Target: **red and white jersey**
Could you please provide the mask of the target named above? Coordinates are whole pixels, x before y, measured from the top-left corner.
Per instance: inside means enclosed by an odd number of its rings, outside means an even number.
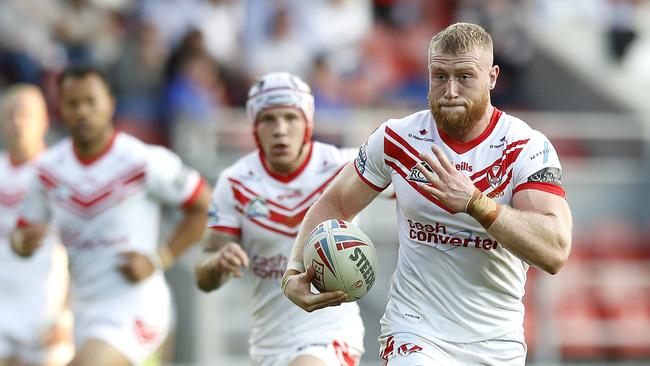
[[[16,165],[12,163],[7,153],[0,153],[0,298],[11,299],[39,296],[44,296],[46,283],[52,264],[52,251],[55,240],[53,235],[46,236],[42,249],[29,258],[20,257],[12,251],[9,238],[15,227],[18,216],[20,205],[26,194],[29,183],[34,176],[36,171],[35,160]]]
[[[364,330],[357,303],[345,303],[341,306],[308,313],[293,304],[281,292],[281,279],[289,260],[293,244],[301,223],[308,209],[321,195],[323,191],[345,164],[353,160],[356,149],[341,150],[331,145],[313,142],[306,162],[290,176],[280,177],[266,169],[259,152],[249,154],[221,173],[213,193],[208,228],[240,236],[240,243],[250,258],[249,275],[253,284],[253,327],[251,339],[251,355],[258,356],[276,353],[302,345],[317,344],[330,344],[333,340],[344,341],[351,347],[362,350]]]
[[[380,190],[392,183],[397,197],[397,219],[399,247],[398,261],[385,314],[382,320],[382,338],[397,332],[412,333],[422,337],[462,343],[491,339],[522,328],[524,312],[522,301],[528,265],[495,241],[476,220],[464,213],[453,212],[419,187],[417,183],[428,183],[415,166],[420,152],[432,155],[431,144],[439,146],[456,168],[473,180],[476,187],[501,204],[511,205],[513,194],[524,189],[534,189],[564,196],[561,180],[561,167],[554,148],[543,134],[530,128],[526,123],[495,108],[488,128],[477,138],[466,143],[455,142],[437,128],[430,111],[425,110],[400,119],[392,119],[381,125],[360,149],[355,164],[358,175],[371,187]]]
[[[40,159],[38,165],[38,177],[32,181],[23,205],[19,225],[53,222],[69,254],[73,296],[77,300],[95,300],[113,297],[125,291],[150,284],[158,286],[165,281],[160,270],[144,283],[134,285],[127,281],[118,269],[123,262],[122,252],[137,251],[146,254],[152,254],[158,246],[162,205],[180,206],[190,203],[198,194],[204,181],[197,172],[184,166],[180,159],[170,151],[161,147],[148,145],[126,134],[118,132],[112,138],[108,147],[101,155],[91,160],[83,159],[77,155],[71,139],[65,139],[49,149]]]

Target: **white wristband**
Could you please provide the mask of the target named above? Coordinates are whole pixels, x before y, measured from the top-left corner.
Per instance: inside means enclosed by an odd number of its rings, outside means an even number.
[[[298,271],[302,273],[306,271],[304,264],[302,261],[297,261],[293,260],[295,261],[290,261],[287,266],[286,270],[294,270]]]
[[[164,245],[160,247],[149,257],[155,268],[163,270],[170,268],[174,263],[175,259],[168,246]]]

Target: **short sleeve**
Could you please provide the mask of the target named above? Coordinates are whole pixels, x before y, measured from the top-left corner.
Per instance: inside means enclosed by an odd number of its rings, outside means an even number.
[[[562,170],[557,153],[550,141],[541,133],[534,131],[529,141],[513,166],[513,194],[519,191],[527,189],[534,189],[543,191],[565,197],[566,195],[562,185]]]
[[[173,206],[188,206],[195,200],[205,183],[203,179],[197,171],[184,165],[179,157],[167,149],[160,147],[152,147],[149,153],[146,175],[147,188],[150,194],[163,203]]]
[[[213,191],[209,211],[209,218],[207,223],[207,227],[213,230],[229,233],[240,237],[241,231],[240,216],[236,209],[236,205],[231,184],[226,174],[221,174]]]
[[[34,175],[30,181],[24,198],[21,204],[18,219],[17,226],[27,226],[31,224],[42,224],[50,222],[52,214],[49,201],[47,195],[46,186],[49,185],[53,189],[55,189],[54,183],[52,183],[44,176],[40,174],[38,175]]]
[[[360,178],[368,185],[376,191],[383,191],[391,182],[390,170],[384,161],[384,150],[383,146],[385,125],[382,125],[373,132],[365,143],[359,148],[357,156],[354,162],[356,171]]]

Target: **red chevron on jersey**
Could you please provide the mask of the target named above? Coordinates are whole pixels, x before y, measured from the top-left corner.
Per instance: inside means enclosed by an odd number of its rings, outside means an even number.
[[[487,191],[490,187],[494,187],[502,183],[498,180],[511,168],[512,164],[516,161],[529,139],[524,139],[509,144],[503,151],[503,155],[485,168],[470,176],[477,188],[483,192]]]
[[[62,178],[43,168],[39,169],[39,178],[48,190],[52,191],[61,207],[81,217],[92,217],[104,211],[118,203],[129,196],[143,189],[145,182],[145,165],[139,164],[90,193],[83,193],[70,182],[65,182]]]
[[[393,131],[390,128],[386,127],[386,131],[387,135],[384,139],[384,152],[386,157],[391,159],[385,159],[385,163],[395,170],[408,184],[419,193],[433,203],[451,213],[455,213],[455,212],[443,204],[429,193],[421,189],[417,183],[409,180],[408,177],[411,171],[420,160],[416,158],[418,155],[417,151]],[[397,146],[396,142],[399,142],[401,146]],[[388,136],[393,140],[389,139]]]
[[[12,192],[6,192],[0,191],[0,205],[7,207],[12,207],[16,205],[23,199],[25,192],[23,189],[22,191]]]

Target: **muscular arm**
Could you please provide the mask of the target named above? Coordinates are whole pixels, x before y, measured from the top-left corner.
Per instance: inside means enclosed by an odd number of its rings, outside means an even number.
[[[516,193],[513,198],[513,207],[503,206],[497,218],[487,231],[493,237],[508,250],[523,260],[551,274],[556,274],[567,260],[571,249],[571,241],[572,219],[569,207],[565,199],[556,195],[536,190],[524,190]]]
[[[309,312],[329,306],[340,305],[348,296],[341,291],[314,294],[309,290],[314,269],[308,268],[306,274],[303,262],[303,254],[304,244],[310,232],[321,222],[331,218],[337,218],[345,220],[350,220],[371,202],[379,193],[366,185],[358,176],[352,163],[346,166],[325,191],[323,195],[309,210],[301,226],[293,247],[289,266],[283,277],[283,292],[290,300],[303,309]]]
[[[238,277],[243,276],[239,270],[241,266],[248,266],[248,257],[238,243],[240,239],[237,235],[215,231],[210,234],[209,238],[205,244],[200,258],[195,267],[197,286],[202,290],[206,292],[212,291],[218,289],[229,277],[233,275]]]
[[[422,189],[430,193],[456,212],[467,212],[486,228],[488,233],[507,249],[526,262],[552,274],[557,273],[568,258],[571,246],[572,217],[566,200],[556,195],[536,190],[524,190],[514,193],[512,207],[498,204],[478,191],[470,179],[455,169],[441,150],[434,145],[432,151],[436,158],[423,154],[419,156],[430,165],[435,175],[418,163],[418,168],[432,185],[421,185]]]

